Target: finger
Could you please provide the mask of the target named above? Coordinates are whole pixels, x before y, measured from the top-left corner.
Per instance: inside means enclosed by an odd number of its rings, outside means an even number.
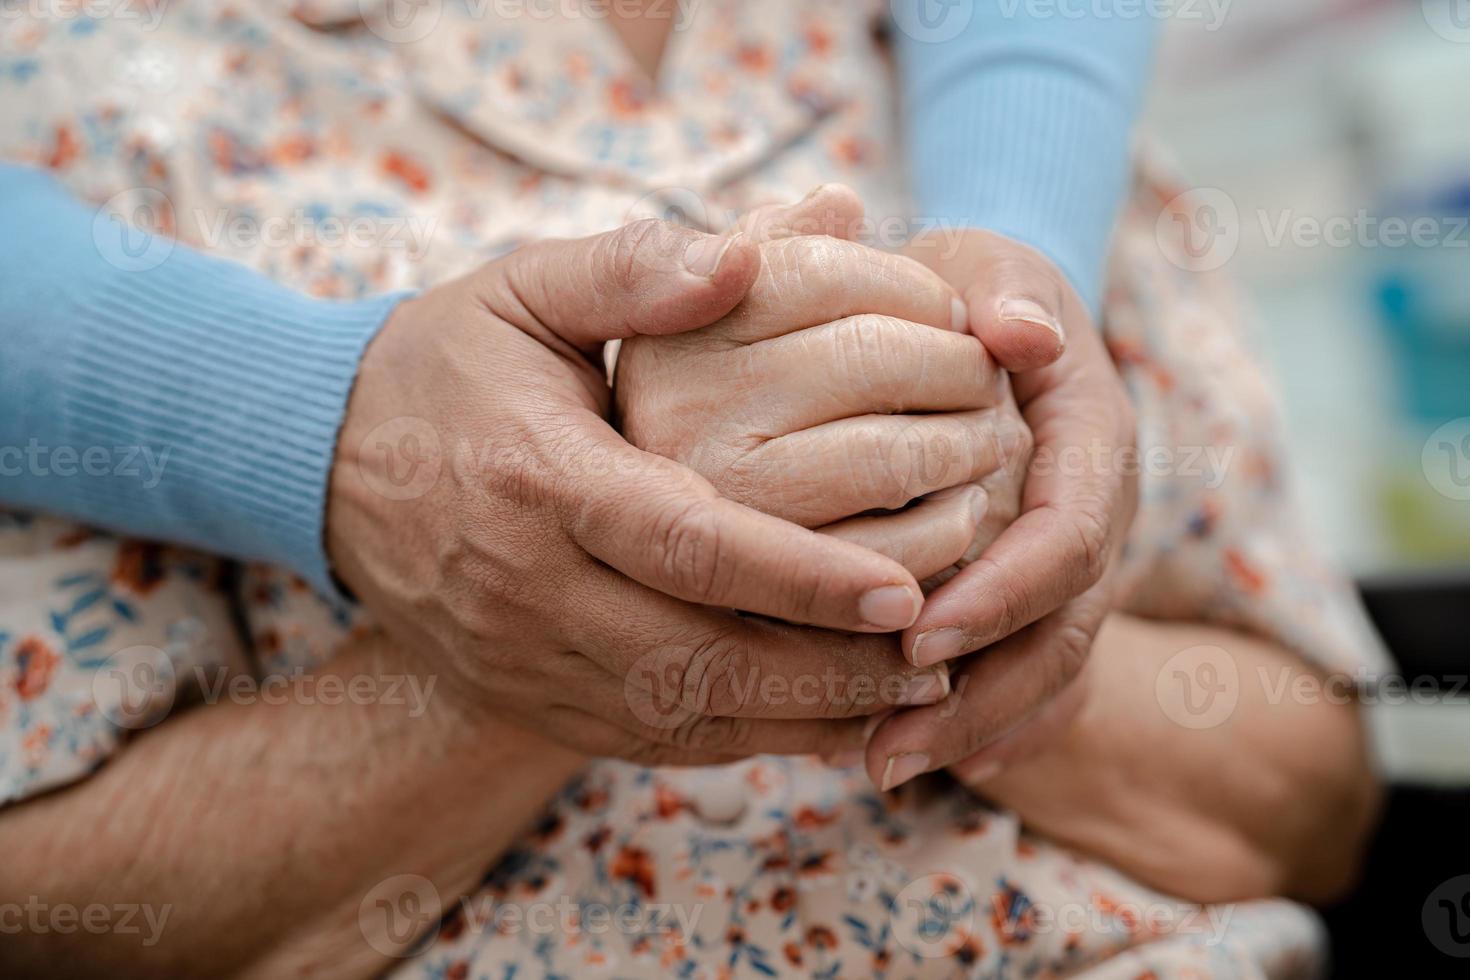
[[[1090,652],[1092,641],[1105,616],[1111,596],[1109,585],[1101,584],[1049,617],[961,664],[951,677],[951,695],[941,704],[898,712],[877,726],[865,755],[868,771],[875,784],[886,792],[926,771],[947,766],[976,754],[1017,729],[1077,678]]]
[[[934,494],[903,512],[890,515],[851,518],[819,529],[821,533],[840,538],[899,561],[921,582],[959,562],[970,548],[985,521],[990,497],[980,486],[963,486]]]
[[[1079,378],[1066,389],[1066,398],[1057,393],[1034,401],[1026,413],[1036,441],[1036,458],[1023,489],[1023,513],[979,559],[931,595],[919,620],[904,636],[905,650],[916,664],[928,665],[982,648],[1034,622],[1098,582],[1129,525],[1136,502],[1136,473],[1118,464],[1120,449],[1132,446],[1132,416],[1124,394]]]
[[[825,236],[777,239],[760,247],[761,267],[747,296],[711,334],[733,343],[748,344],[863,313],[882,314],[949,331],[962,332],[969,316],[959,295],[939,276],[913,259]]]
[[[587,411],[577,441],[566,448],[559,506],[569,535],[591,555],[655,590],[692,602],[753,612],[789,621],[849,630],[887,632],[913,624],[923,600],[917,582],[899,563],[839,539],[822,536],[721,497],[705,479],[673,461],[631,447],[598,417]]]
[[[835,719],[864,716],[896,706],[935,703],[947,695],[948,669],[917,670],[901,658],[894,637],[842,633],[798,627],[686,604],[601,568],[591,565],[585,577],[569,586],[569,601],[585,614],[566,626],[562,641],[579,651],[594,667],[620,679],[625,696],[652,694],[656,703],[703,716],[778,719]],[[588,609],[605,611],[607,615],[586,615]]]
[[[549,240],[526,246],[476,273],[487,306],[499,316],[528,331],[539,325],[579,349],[641,334],[668,335],[708,326],[727,314],[743,298],[757,276],[761,258],[755,244],[743,235],[714,236],[666,222],[647,218],[594,237],[572,240]]]
[[[670,714],[655,727],[641,721],[642,707],[637,714],[627,712],[612,722],[589,710],[564,709],[562,725],[577,733],[575,748],[594,757],[627,759],[648,766],[706,766],[727,764],[754,755],[843,755],[860,751],[866,740],[867,719],[832,721],[771,721]]]
[[[1003,374],[981,344],[971,336],[934,330],[923,324],[876,312],[851,316],[723,354],[729,365],[726,376],[743,376],[760,380],[731,410],[749,407],[770,434],[781,434],[858,414],[959,411],[998,405],[1009,390]]]
[[[739,221],[736,228],[759,244],[783,238],[810,236],[827,236],[850,241],[855,239],[866,210],[856,190],[839,183],[830,183],[819,186],[796,204],[769,205],[754,209]]]
[[[1002,468],[1021,451],[1024,435],[1018,415],[994,409],[918,416],[869,415],[832,422],[765,442],[739,462],[740,473],[725,481],[725,491],[731,498],[803,526],[816,527],[871,510],[897,510],[930,493],[974,482]]]
[[[996,237],[996,247],[981,259],[980,267],[964,294],[970,331],[981,340],[1001,365],[1013,372],[1030,371],[1055,362],[1065,350],[1066,339],[1062,324],[1064,285],[1056,265],[1036,251],[1012,240]]]
[[[1086,701],[1089,672],[1085,669],[1054,698],[1015,729],[974,754],[950,766],[949,770],[962,784],[983,792],[986,783],[1011,770],[1016,764],[1032,758],[1063,741]]]

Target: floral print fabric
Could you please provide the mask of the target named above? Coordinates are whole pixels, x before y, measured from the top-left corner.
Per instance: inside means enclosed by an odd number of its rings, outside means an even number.
[[[316,295],[343,297],[432,285],[538,237],[590,234],[652,212],[719,229],[754,204],[793,199],[825,180],[854,184],[877,219],[910,217],[889,64],[875,30],[886,4],[830,0],[711,0],[686,6],[657,86],[635,70],[605,26],[573,4],[540,6],[545,16],[504,16],[494,3],[432,2],[433,26],[394,18],[379,0],[180,1],[149,19],[27,18],[0,23],[0,155],[51,168],[78,196],[129,214],[142,205],[160,230]],[[448,913],[432,942],[394,971],[400,978],[880,976],[1296,977],[1320,970],[1321,929],[1309,911],[1280,900],[1205,911],[1151,892],[1112,870],[1027,835],[1015,820],[951,786],[926,785],[880,797],[860,773],[830,770],[815,760],[758,758],[720,770],[663,770],[599,761],[552,803],[540,827],[490,871],[481,890]],[[1289,502],[1267,389],[1241,341],[1228,295],[1162,259],[1154,221],[1172,195],[1164,178],[1141,175],[1117,242],[1105,317],[1109,344],[1140,408],[1140,447],[1231,451],[1227,465],[1143,472],[1141,510],[1124,558],[1129,609],[1150,615],[1211,620],[1261,632],[1334,669],[1379,668],[1383,659],[1349,593],[1301,534]],[[125,746],[128,732],[186,706],[211,668],[281,674],[321,665],[353,630],[373,629],[363,612],[331,606],[282,569],[231,563],[150,543],[124,541],[43,515],[0,514],[0,804],[80,780]],[[548,933],[510,926],[499,908],[569,902],[573,924]],[[180,680],[159,703],[130,704],[112,671],[148,671]],[[734,820],[709,821],[698,804],[712,783],[738,787],[745,803]],[[643,928],[592,930],[597,909],[636,909]],[[347,248],[326,233],[333,218],[366,232]],[[685,914],[674,929],[644,913],[656,906]]]

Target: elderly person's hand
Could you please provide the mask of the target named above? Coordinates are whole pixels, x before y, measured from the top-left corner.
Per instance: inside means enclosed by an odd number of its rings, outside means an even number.
[[[912,623],[923,600],[917,580],[898,563],[838,537],[820,535],[729,501],[689,468],[630,446],[604,421],[609,392],[600,365],[602,343],[643,333],[670,333],[713,323],[735,307],[757,275],[760,255],[744,235],[715,238],[650,220],[589,240],[537,244],[402,305],[367,351],[333,468],[327,542],[338,573],[399,640],[459,680],[472,699],[582,752],[657,762],[718,760],[755,752],[844,752],[862,746],[864,716],[883,706],[870,691],[897,678],[900,703],[932,701],[941,692],[904,691],[917,670],[903,660],[889,634]],[[767,679],[836,675],[820,698],[753,701],[748,692],[711,690],[699,680],[737,662]],[[737,616],[735,609],[842,631],[814,630]],[[673,692],[661,681],[671,669],[686,683]]]
[[[943,280],[918,263],[819,232],[849,228],[861,215],[861,204],[848,189],[828,185],[790,208],[761,209],[744,224],[762,244],[762,270],[748,295],[727,317],[711,327],[677,336],[636,338],[623,343],[616,373],[618,417],[631,443],[684,463],[709,479],[720,493],[753,508],[896,557],[921,581],[961,566],[1015,514],[1031,441],[1004,376],[975,337],[956,330],[965,320],[956,294]]]
[[[1100,334],[1083,304],[1054,264],[1034,250],[1001,235],[972,229],[957,237],[935,234],[918,237],[906,250],[961,290],[968,308],[968,326],[1001,365],[1012,371],[1016,398],[1035,438],[1037,463],[1025,483],[1020,517],[974,562],[929,596],[919,620],[904,632],[904,651],[918,665],[934,665],[983,649],[983,653],[955,664],[952,698],[942,705],[894,714],[875,731],[868,747],[868,768],[882,784],[893,787],[923,772],[962,761],[992,770],[1018,753],[995,745],[1033,720],[1059,727],[1066,719],[1057,712],[1037,713],[1078,676],[1113,598],[1108,569],[1130,526],[1137,502],[1137,481],[1116,462],[1136,443],[1133,408]],[[1080,452],[1101,465],[1081,471],[1056,465],[1064,454]],[[1022,744],[1044,744],[1032,736]]]
[[[1084,672],[1087,684],[1075,684],[1042,712],[1057,717],[1017,735],[1005,747],[1020,760],[997,775],[987,759],[952,766],[953,774],[980,794],[1014,812],[1033,830],[1106,862],[1153,888],[1197,902],[1223,902],[1283,895],[1311,902],[1330,901],[1350,884],[1377,811],[1379,794],[1357,705],[1330,698],[1274,698],[1272,690],[1322,689],[1323,678],[1294,654],[1268,642],[1215,627],[1149,621],[1116,615],[1108,617]],[[1180,650],[1201,648],[1232,659],[1242,679],[1272,677],[1270,684],[1242,682],[1216,714],[1195,715],[1184,700],[1193,693],[1171,685]]]

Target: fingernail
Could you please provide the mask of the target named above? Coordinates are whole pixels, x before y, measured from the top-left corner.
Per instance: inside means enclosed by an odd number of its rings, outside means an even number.
[[[999,775],[1003,768],[1001,763],[997,761],[992,761],[976,767],[972,772],[967,772],[964,777],[964,782],[969,785],[975,785],[987,782]]]
[[[966,303],[956,296],[952,301],[952,330],[963,333],[968,331],[968,308]]]
[[[904,753],[889,757],[885,766],[880,791],[887,792],[905,783],[928,770],[930,761],[928,755],[923,753]]]
[[[881,724],[896,712],[892,710],[886,710],[870,717],[864,727],[862,738],[865,746],[870,741],[873,734]]]
[[[878,628],[888,630],[899,630],[907,628],[917,619],[922,603],[922,597],[905,586],[887,586],[869,591],[860,599],[859,612],[865,623]]]
[[[911,659],[915,666],[924,667],[950,660],[965,652],[965,635],[960,628],[942,628],[920,634],[914,642]]]
[[[909,678],[896,703],[900,707],[922,706],[936,704],[944,700],[950,694],[950,684],[948,668],[922,673]]]
[[[836,769],[848,769],[855,768],[861,765],[865,758],[865,752],[861,750],[849,750],[835,753],[823,757],[823,761],[828,767]]]
[[[1063,350],[1065,343],[1065,336],[1062,326],[1053,315],[1036,302],[1026,299],[1011,298],[1003,301],[1000,307],[1000,317],[1002,321],[1024,324],[1036,329],[1043,329],[1048,331],[1057,351]]]
[[[724,256],[739,235],[727,236],[703,236],[689,245],[684,255],[684,263],[688,271],[694,275],[705,278],[712,278],[717,270]]]

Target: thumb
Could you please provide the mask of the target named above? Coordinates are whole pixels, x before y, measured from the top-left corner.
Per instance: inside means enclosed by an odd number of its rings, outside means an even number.
[[[716,236],[649,218],[588,239],[543,241],[520,249],[484,270],[494,311],[515,322],[528,316],[567,342],[584,349],[631,336],[676,334],[706,326],[728,314],[744,297],[760,269],[759,248],[743,234]]]
[[[1000,365],[1012,372],[1023,372],[1046,366],[1056,361],[1065,350],[1066,340],[1062,325],[1062,311],[1066,289],[1061,274],[1051,262],[1040,254],[1016,242],[1003,239],[1004,247],[996,250],[985,264],[982,272],[966,290],[964,296],[970,319],[969,327]]]

